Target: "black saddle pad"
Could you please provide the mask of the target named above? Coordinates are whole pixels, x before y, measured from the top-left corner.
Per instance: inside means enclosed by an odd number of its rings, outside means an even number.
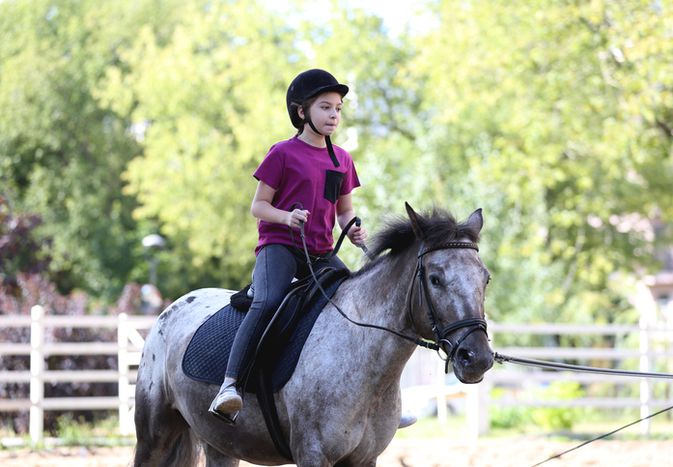
[[[209,317],[195,332],[184,354],[182,363],[183,373],[195,380],[220,385],[224,378],[227,363],[235,335],[246,314],[228,305]],[[276,392],[282,388],[292,375],[306,340],[316,320],[327,302],[322,293],[316,292],[300,313],[282,312],[274,321],[274,329],[281,329],[286,335],[280,341],[280,348],[272,348],[273,344],[266,345],[261,359],[265,364],[262,369],[255,367],[255,371],[266,371],[270,378],[272,390]],[[338,274],[327,284],[323,286],[330,299],[348,274],[347,270]],[[250,378],[245,390],[256,393],[255,378]],[[291,324],[287,321],[294,318],[295,322]]]

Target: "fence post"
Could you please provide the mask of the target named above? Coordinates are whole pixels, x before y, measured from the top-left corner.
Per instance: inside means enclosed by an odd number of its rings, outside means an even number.
[[[119,408],[119,424],[120,434],[125,435],[132,434],[132,429],[133,421],[130,414],[131,408],[129,402],[129,343],[128,316],[125,312],[118,315],[118,368],[119,378],[118,386]]]
[[[648,330],[649,322],[645,313],[641,313],[639,323],[640,333],[639,331],[640,348],[639,371],[644,372],[650,372],[650,334]],[[641,418],[649,417],[650,413],[651,388],[649,381],[646,377],[640,380],[640,414]],[[642,421],[640,425],[641,435],[646,436],[650,434],[650,419]]]
[[[435,383],[437,407],[437,417],[441,426],[445,427],[447,424],[447,412],[446,389],[445,384],[444,361],[438,358],[436,365]]]
[[[31,328],[30,341],[31,345],[30,362],[30,400],[31,404],[29,416],[29,433],[33,447],[43,441],[44,414],[43,402],[44,396],[44,382],[43,378],[44,366],[44,355],[43,351],[44,333],[44,309],[41,305],[36,305],[31,308]]]
[[[481,383],[466,385],[466,398],[468,433],[469,441],[476,442],[480,436],[488,433],[490,424],[488,409],[488,396],[490,384],[485,378]]]

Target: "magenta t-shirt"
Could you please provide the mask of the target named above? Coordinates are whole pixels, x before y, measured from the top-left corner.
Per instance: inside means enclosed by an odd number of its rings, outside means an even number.
[[[333,230],[336,218],[336,203],[339,196],[347,194],[360,185],[352,158],[348,152],[337,146],[333,146],[335,154],[340,165],[335,167],[326,148],[318,148],[310,145],[296,137],[273,145],[253,175],[257,180],[262,181],[276,190],[272,205],[281,210],[290,211],[295,208],[304,209],[310,212],[305,228],[307,246],[311,254],[325,254],[333,249]],[[256,253],[265,245],[274,244],[282,244],[301,248],[301,238],[297,229],[292,233],[287,225],[271,223],[260,220],[258,224],[259,240]]]

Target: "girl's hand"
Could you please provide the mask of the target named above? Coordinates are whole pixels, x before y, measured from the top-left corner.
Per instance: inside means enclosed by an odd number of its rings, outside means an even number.
[[[307,222],[310,212],[306,210],[295,209],[292,211],[287,213],[285,224],[292,228],[300,228],[301,224]]]
[[[360,245],[364,244],[368,236],[368,232],[364,227],[360,226],[352,225],[347,234],[350,241],[355,245]]]

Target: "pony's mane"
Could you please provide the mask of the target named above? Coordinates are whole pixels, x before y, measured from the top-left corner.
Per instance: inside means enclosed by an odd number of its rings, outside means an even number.
[[[419,225],[424,234],[424,240],[427,247],[431,247],[462,238],[466,238],[471,242],[479,242],[479,231],[469,224],[457,222],[453,215],[439,208],[435,208],[428,213],[418,215]],[[409,218],[397,217],[387,222],[385,227],[375,235],[370,247],[370,258],[376,258],[386,251],[390,251],[390,255],[396,255],[411,247],[417,240]]]

